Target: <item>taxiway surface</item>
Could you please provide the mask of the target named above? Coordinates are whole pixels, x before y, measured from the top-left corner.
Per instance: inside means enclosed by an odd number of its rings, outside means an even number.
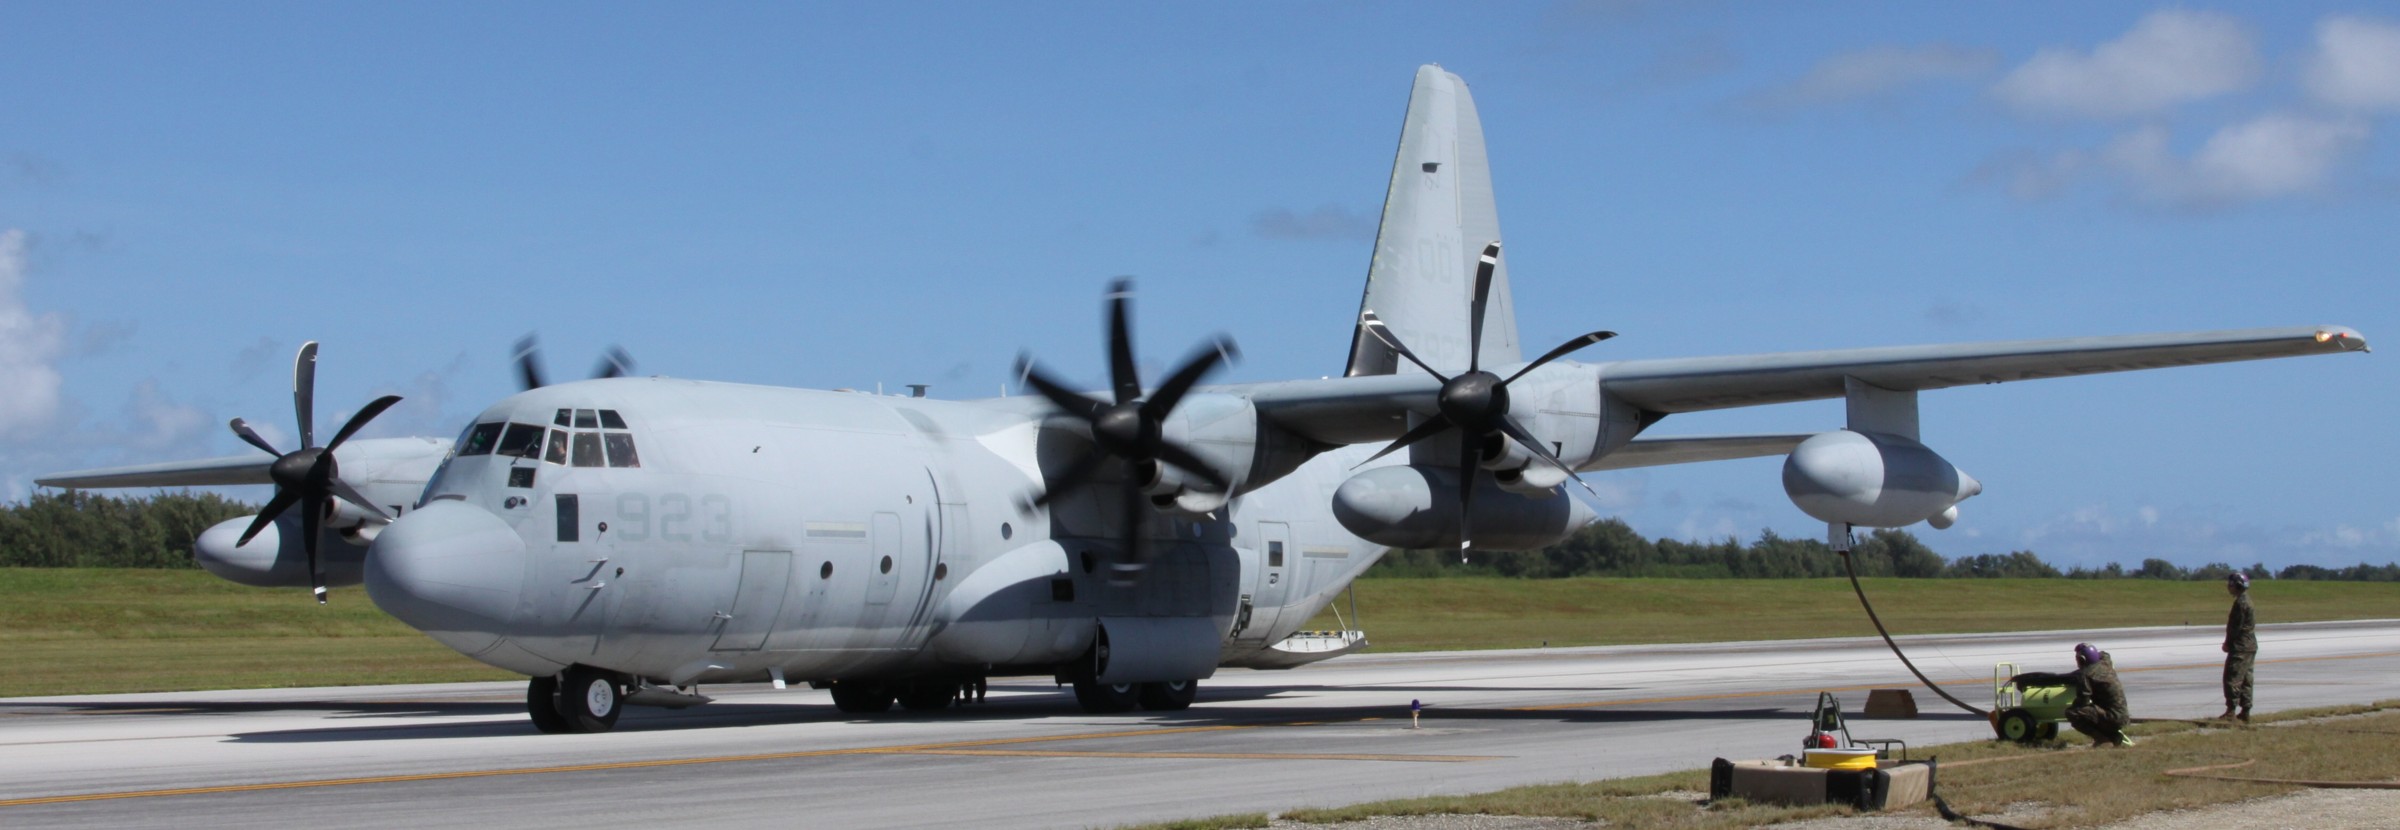
[[[0,699],[0,827],[419,827],[446,824],[540,827],[673,825],[867,827],[1092,827],[1703,768],[1714,757],[1770,757],[1796,751],[1818,690],[1836,690],[1854,717],[1869,688],[1914,688],[1912,680],[1879,640],[1860,639],[1353,656],[1286,672],[1227,671],[1206,682],[1189,712],[1087,716],[1047,680],[995,682],[987,703],[944,711],[860,718],[835,712],[825,692],[734,685],[707,689],[719,702],[685,711],[631,708],[612,734],[538,735],[522,715],[523,684],[463,684]],[[1995,661],[2063,672],[2071,644],[2088,639],[2113,652],[2138,717],[2200,719],[2220,710],[2218,628],[2182,627],[1904,638],[1901,643],[1928,673],[1966,701],[1987,706]],[[2400,698],[2400,620],[2263,626],[2257,678],[2262,711]],[[1900,738],[1916,746],[1989,737],[1987,724],[1916,688],[1920,718],[1853,721],[1856,736]],[[1410,701],[1425,704],[1421,728],[1410,729]]]

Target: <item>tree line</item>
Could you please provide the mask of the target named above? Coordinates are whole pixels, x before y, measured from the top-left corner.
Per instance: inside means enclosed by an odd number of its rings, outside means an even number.
[[[123,497],[72,490],[37,492],[22,503],[0,505],[0,567],[85,567],[196,568],[192,553],[194,540],[207,528],[225,520],[258,512],[256,506],[210,493],[171,493]]]
[[[1464,564],[1456,551],[1395,550],[1370,569],[1369,576],[1406,578],[1469,575],[1550,578],[1587,576],[1746,579],[1839,577],[1846,574],[1841,558],[1822,540],[1785,538],[1769,530],[1747,545],[1730,538],[1712,543],[1643,537],[1620,519],[1606,519],[1538,552],[1480,554]],[[209,493],[170,493],[122,497],[71,490],[38,492],[23,503],[0,505],[0,566],[191,568],[193,542],[202,531],[223,520],[256,513],[257,506]],[[1852,554],[1861,576],[1917,578],[2020,578],[2220,580],[2235,569],[2223,562],[2188,569],[2154,557],[2131,569],[2115,563],[2097,568],[2059,569],[2029,551],[1944,558],[1905,530],[1877,530],[1860,539]],[[2386,582],[2400,582],[2400,564],[2361,565],[2342,568],[2295,564],[2273,572],[2260,563],[2242,570],[2257,578]]]
[[[1726,578],[1756,579],[1842,577],[1847,573],[1839,555],[1823,540],[1786,538],[1768,529],[1748,545],[1730,538],[1712,543],[1643,537],[1620,519],[1606,518],[1541,551],[1476,555],[1464,562],[1454,550],[1397,550],[1388,554],[1367,572],[1369,576],[1404,578],[1481,575],[1528,578],[1601,577]],[[1880,529],[1860,538],[1851,553],[1860,577],[1940,578],[2018,578],[2222,580],[2236,568],[2223,562],[2187,569],[2162,559],[2147,559],[2131,570],[2116,562],[2099,568],[2076,567],[2062,570],[2029,551],[1944,558],[1905,530]],[[2297,564],[2275,571],[2258,562],[2242,570],[2254,578],[2400,582],[2400,563],[2332,568]]]

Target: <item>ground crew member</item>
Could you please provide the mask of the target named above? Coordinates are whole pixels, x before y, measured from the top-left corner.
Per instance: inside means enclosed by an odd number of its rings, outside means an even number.
[[[2257,648],[2253,607],[2247,594],[2249,579],[2244,573],[2236,571],[2227,577],[2227,590],[2235,598],[2228,618],[2222,650],[2226,655],[2223,677],[2223,687],[2226,709],[2219,719],[2249,721],[2252,707],[2252,678]]]
[[[2079,732],[2092,738],[2095,745],[2127,746],[2133,742],[2122,730],[2131,722],[2126,696],[2108,655],[2087,642],[2074,647],[2077,671],[2066,674],[2033,672],[2016,675],[2010,679],[2021,689],[2027,686],[2073,686],[2076,691],[2075,700],[2065,713],[2070,725]]]

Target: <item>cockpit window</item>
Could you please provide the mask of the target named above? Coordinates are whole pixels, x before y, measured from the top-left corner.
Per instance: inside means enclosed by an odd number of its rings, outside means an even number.
[[[609,429],[626,429],[627,425],[616,410],[605,409],[599,410],[600,426]]]
[[[572,426],[571,409],[562,408],[557,410],[554,420],[554,425],[562,427],[567,427]]]
[[[639,459],[635,449],[633,436],[629,433],[610,432],[602,434],[605,440],[609,466],[614,467],[640,467]]]
[[[546,431],[543,427],[525,424],[510,423],[494,451],[501,455],[524,458],[537,458],[540,454],[544,436]]]
[[[588,409],[575,410],[575,421],[574,426],[578,428],[595,428],[599,427],[596,411]]]
[[[563,430],[551,430],[549,434],[549,442],[544,460],[549,463],[566,465],[569,455],[569,433]],[[561,410],[562,414],[567,411]]]
[[[457,454],[461,456],[471,456],[491,453],[499,438],[505,424],[500,421],[475,425],[466,435],[463,445],[458,448]]]
[[[599,433],[589,432],[574,433],[572,447],[572,467],[597,467],[606,466]]]

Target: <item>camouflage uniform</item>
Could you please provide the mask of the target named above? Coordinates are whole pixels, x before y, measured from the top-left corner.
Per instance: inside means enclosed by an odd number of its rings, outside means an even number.
[[[2236,594],[2228,619],[2223,649],[2226,659],[2223,676],[2223,688],[2228,714],[2238,709],[2245,718],[2252,706],[2252,676],[2257,648],[2254,613],[2247,591]]]
[[[2022,685],[2071,685],[2076,691],[2075,701],[2064,713],[2071,726],[2097,743],[2130,744],[2122,730],[2132,722],[2124,690],[2113,668],[2113,662],[2105,656],[2068,674],[2023,673],[2011,679]]]

